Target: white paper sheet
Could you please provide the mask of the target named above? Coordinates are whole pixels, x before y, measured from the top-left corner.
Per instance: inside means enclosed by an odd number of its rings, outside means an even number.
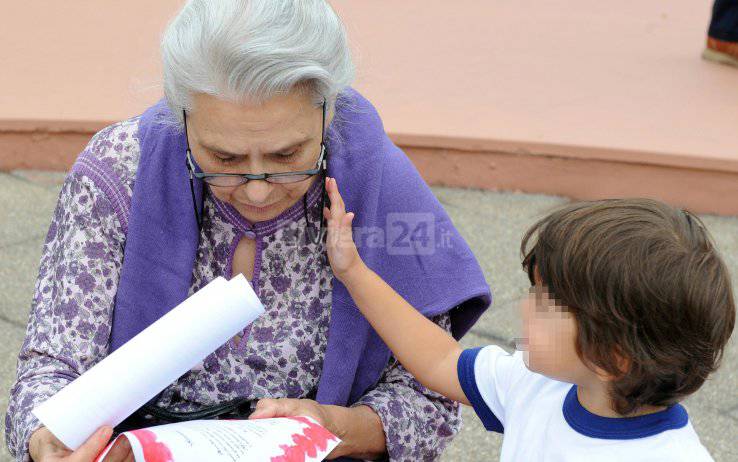
[[[246,279],[241,274],[229,281],[219,277],[165,315],[48,400],[35,408],[32,412],[52,433],[71,449],[76,449],[103,424],[115,426],[243,329],[263,313],[264,308]]]
[[[227,420],[191,421],[152,427],[123,433],[98,456],[95,462],[103,462],[107,454],[118,439],[124,438],[128,439],[136,462],[238,462],[242,461],[257,462],[265,461],[272,462],[317,462],[323,460],[341,441],[310,417],[289,417],[257,420]]]

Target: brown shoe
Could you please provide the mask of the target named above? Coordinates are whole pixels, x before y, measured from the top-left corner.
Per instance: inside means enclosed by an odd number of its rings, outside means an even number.
[[[738,42],[732,42],[724,41],[708,37],[707,46],[702,55],[703,59],[714,62],[731,65],[738,67]]]

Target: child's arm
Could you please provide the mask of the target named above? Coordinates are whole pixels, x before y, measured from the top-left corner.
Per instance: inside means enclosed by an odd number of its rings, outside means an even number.
[[[346,212],[335,179],[329,178],[326,184],[332,207],[323,210],[328,223],[327,251],[334,274],[346,286],[358,307],[404,367],[412,373],[420,383],[428,388],[453,400],[469,404],[459,382],[457,371],[457,365],[462,348],[448,333],[418,312],[377,275],[367,267],[361,259],[352,238],[351,223],[355,214]]]

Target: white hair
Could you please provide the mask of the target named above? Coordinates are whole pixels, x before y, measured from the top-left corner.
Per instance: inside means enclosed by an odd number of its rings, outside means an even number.
[[[343,24],[326,0],[189,0],[165,30],[161,44],[163,68],[164,92],[170,108],[178,123],[182,124],[182,109],[192,110],[192,94],[202,93],[237,102],[250,101],[262,102],[280,93],[285,93],[297,87],[305,87],[314,94],[316,105],[326,101],[330,110],[341,92],[350,85],[354,77],[354,68]]]

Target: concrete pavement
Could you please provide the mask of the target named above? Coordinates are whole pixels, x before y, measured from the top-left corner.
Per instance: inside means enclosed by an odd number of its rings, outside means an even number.
[[[514,336],[517,320],[516,301],[527,292],[527,278],[520,269],[519,242],[523,232],[538,216],[567,201],[561,197],[441,188],[433,189],[481,262],[487,278],[495,293],[495,304],[462,342],[468,347],[492,343],[507,346]],[[22,342],[42,245],[63,176],[57,173],[28,171],[0,174],[0,294],[0,382],[0,414],[5,412],[7,400],[7,392],[14,378],[16,355]],[[738,345],[734,335],[724,359],[722,367],[697,394],[686,401],[691,418],[702,440],[717,461],[738,460],[738,449],[735,444],[738,433]],[[498,435],[485,432],[471,410],[464,409],[465,422],[463,431],[445,454],[443,461],[496,461],[502,438]],[[732,272],[734,285],[738,294],[738,218],[703,216]],[[3,443],[0,447],[0,462],[11,461]]]

